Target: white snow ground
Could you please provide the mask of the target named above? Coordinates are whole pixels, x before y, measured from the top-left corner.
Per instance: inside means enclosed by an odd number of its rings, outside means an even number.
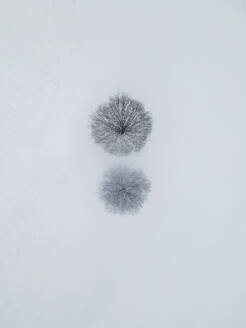
[[[164,0],[160,1],[134,0],[115,1],[51,0],[0,0],[1,29],[0,86],[0,328],[7,328],[193,328],[245,328],[246,324],[246,237],[246,2],[242,0]],[[89,139],[88,114],[100,103],[117,90],[125,91],[143,102],[154,117],[154,129],[150,141],[141,153],[123,159],[106,154]],[[104,171],[112,165],[124,163],[143,169],[152,182],[152,191],[145,206],[138,215],[121,217],[108,214],[96,196],[96,189]]]

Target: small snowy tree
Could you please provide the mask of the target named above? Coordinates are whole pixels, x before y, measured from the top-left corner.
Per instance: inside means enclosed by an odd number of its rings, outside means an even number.
[[[106,207],[110,212],[120,214],[133,214],[137,212],[143,205],[145,201],[150,190],[151,185],[149,181],[145,176],[141,170],[135,169],[130,168],[125,166],[116,166],[107,171],[101,184],[99,190],[99,194],[100,198],[104,201]]]

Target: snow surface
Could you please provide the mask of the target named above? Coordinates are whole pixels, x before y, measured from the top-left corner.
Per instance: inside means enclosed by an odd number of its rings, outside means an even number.
[[[100,0],[0,0],[1,29],[0,86],[0,328],[7,328],[225,328],[246,328],[246,237],[246,2],[242,0],[164,0],[160,1],[134,0],[114,1]],[[89,138],[88,116],[94,108],[118,90],[124,91],[143,102],[153,116],[154,128],[149,142],[139,154],[121,158],[107,154]],[[138,215],[121,217],[107,212],[95,193],[104,171],[114,164],[126,164],[143,170],[152,183],[152,191],[147,202]]]

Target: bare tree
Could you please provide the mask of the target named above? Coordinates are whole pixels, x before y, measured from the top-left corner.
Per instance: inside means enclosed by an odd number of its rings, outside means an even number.
[[[116,166],[107,171],[101,184],[99,188],[99,194],[100,198],[104,201],[106,207],[110,212],[120,214],[133,214],[137,212],[143,205],[145,201],[150,190],[151,185],[149,180],[145,176],[142,171],[138,169],[134,169],[124,166]]]
[[[148,112],[144,108],[143,104],[125,94],[118,94],[109,98],[108,102],[101,105],[98,108],[91,116],[91,134],[97,144],[99,144],[109,153],[117,155],[127,155],[133,152],[138,152],[145,144],[152,129],[152,119]]]

